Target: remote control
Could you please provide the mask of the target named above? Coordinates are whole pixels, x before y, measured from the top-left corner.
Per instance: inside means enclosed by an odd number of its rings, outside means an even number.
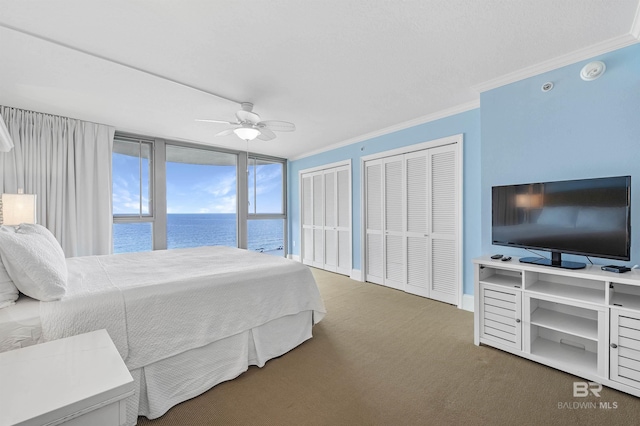
[[[502,260],[503,261],[507,261],[511,260],[511,256],[505,256],[507,257],[502,257],[501,261]]]
[[[624,266],[610,265],[605,265],[607,266],[602,266],[601,269],[605,271],[617,273],[622,273],[632,270],[629,268]]]
[[[494,254],[496,255],[492,255],[491,258],[492,259],[500,259],[504,256],[500,254]]]

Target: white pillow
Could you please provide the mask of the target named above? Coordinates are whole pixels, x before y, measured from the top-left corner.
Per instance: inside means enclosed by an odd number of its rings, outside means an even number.
[[[9,275],[0,256],[0,309],[14,304],[18,297],[19,293],[15,285]],[[15,228],[7,226],[0,226],[0,232],[8,232],[15,233]]]
[[[34,224],[20,224],[15,233],[7,232],[0,232],[0,254],[9,275],[19,291],[35,299],[43,301],[51,301],[60,299],[65,293],[68,273],[64,254],[58,242],[48,229],[40,225]]]

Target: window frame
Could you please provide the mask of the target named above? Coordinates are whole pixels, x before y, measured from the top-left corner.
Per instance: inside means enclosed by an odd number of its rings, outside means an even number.
[[[127,214],[129,213],[119,214],[113,213],[113,204],[112,211],[113,224],[147,223],[151,223],[151,231],[152,239],[151,244],[152,250],[155,250],[155,230],[156,226],[155,223],[156,219],[155,214],[156,210],[155,202],[156,198],[155,189],[155,141],[147,138],[120,134],[116,133],[114,137],[114,146],[117,141],[129,143],[139,143],[139,148],[138,155],[140,180],[139,197],[140,202],[138,214]],[[142,145],[145,144],[149,146],[149,180],[148,184],[149,210],[148,214],[142,213],[142,187]],[[113,166],[112,168],[112,196],[113,198]],[[115,241],[112,241],[112,250],[115,245]],[[113,149],[111,159],[113,162]]]
[[[202,149],[237,155],[236,170],[237,174],[236,179],[236,218],[237,247],[246,249],[248,242],[248,220],[280,219],[284,221],[283,228],[284,256],[287,257],[288,239],[287,182],[287,159],[253,153],[243,150],[235,150],[221,147],[189,142],[157,138],[121,132],[116,132],[114,140],[122,140],[126,142],[138,141],[151,144],[149,179],[150,214],[112,214],[114,224],[119,223],[137,223],[148,222],[152,223],[152,246],[153,250],[167,249],[167,216],[166,185],[166,146],[170,145],[188,148]],[[282,164],[282,213],[249,213],[248,202],[249,187],[248,176],[250,159],[262,160]]]
[[[244,210],[246,218],[244,233],[245,237],[245,248],[247,247],[248,241],[248,220],[261,220],[280,219],[284,221],[283,228],[283,256],[287,258],[288,252],[288,226],[287,203],[287,160],[282,158],[251,153],[247,152],[246,159],[246,192],[247,199],[244,205],[247,207]],[[269,162],[282,164],[282,213],[250,213],[248,201],[249,189],[249,167],[251,159],[256,160],[270,161]],[[254,204],[256,199],[256,182],[255,177],[257,174],[254,169],[254,186],[253,190],[254,198]]]

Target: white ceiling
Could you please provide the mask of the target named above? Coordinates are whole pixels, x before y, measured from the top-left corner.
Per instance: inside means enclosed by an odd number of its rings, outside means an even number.
[[[232,0],[199,1],[137,0],[51,0],[32,1],[0,0],[0,104],[109,124],[123,131],[240,149],[246,145],[235,136],[214,137],[225,125],[196,122],[196,117],[233,120],[240,101],[251,101],[262,118],[295,122],[297,129],[294,133],[280,133],[274,141],[252,141],[250,150],[289,159],[359,140],[381,132],[478,106],[479,89],[515,80],[638,41],[640,35],[639,0]]]

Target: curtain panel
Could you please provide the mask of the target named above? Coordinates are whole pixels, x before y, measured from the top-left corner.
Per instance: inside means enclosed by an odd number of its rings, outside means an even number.
[[[67,257],[107,254],[112,252],[112,179],[111,158],[115,129],[110,126],[8,107],[0,106],[0,111],[15,145],[10,152],[0,152],[0,193],[17,193],[19,189],[37,196],[37,221],[51,231],[59,241]]]

